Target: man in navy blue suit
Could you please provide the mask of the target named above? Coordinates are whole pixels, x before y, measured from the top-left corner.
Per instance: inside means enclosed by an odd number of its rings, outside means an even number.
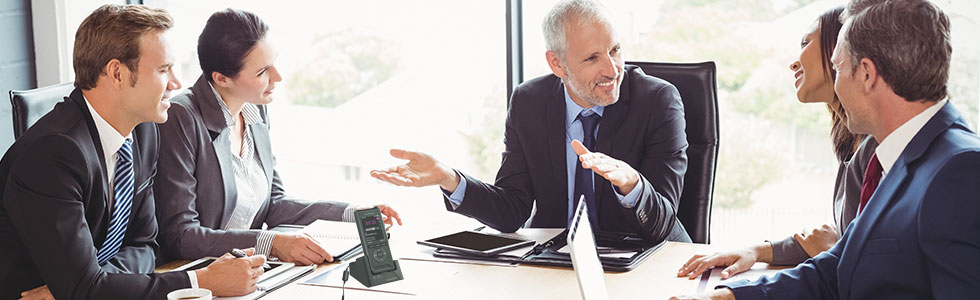
[[[947,99],[947,82],[951,52],[948,16],[927,0],[852,0],[843,16],[845,20],[832,61],[837,73],[835,88],[848,115],[848,127],[852,132],[872,135],[880,144],[868,167],[864,182],[859,216],[846,230],[841,240],[831,249],[796,267],[753,282],[742,281],[720,286],[704,299],[975,299],[980,282],[980,140]]]

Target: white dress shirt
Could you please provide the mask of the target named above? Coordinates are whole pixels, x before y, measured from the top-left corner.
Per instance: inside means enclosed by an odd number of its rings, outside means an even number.
[[[232,159],[237,195],[236,204],[232,211],[229,222],[221,229],[226,230],[238,229],[243,230],[250,230],[259,209],[270,195],[270,190],[267,176],[259,158],[256,154],[256,149],[251,128],[251,125],[262,122],[262,118],[256,105],[249,103],[244,103],[241,113],[245,129],[243,134],[241,152],[231,144],[229,150],[233,155]],[[270,256],[275,233],[268,231],[260,231],[258,235],[255,248],[257,254]],[[221,95],[212,86],[212,90],[224,114],[226,125],[230,128],[234,127],[235,121]]]
[[[98,133],[103,151],[107,174],[109,197],[109,207],[113,207],[114,203],[114,176],[116,161],[118,158],[118,151],[126,140],[132,140],[132,132],[124,137],[114,128],[96,111],[87,98],[83,98],[89,110]],[[195,271],[187,271],[190,283],[192,288],[198,288],[199,284],[196,275]]]
[[[904,123],[887,136],[879,145],[876,150],[876,154],[882,166],[883,172],[882,181],[888,173],[890,169],[907,146],[914,137],[921,129],[949,100],[944,99],[929,107]]]

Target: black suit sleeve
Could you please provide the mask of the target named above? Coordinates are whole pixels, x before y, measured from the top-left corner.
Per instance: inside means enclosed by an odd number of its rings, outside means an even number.
[[[170,291],[191,286],[185,272],[177,272],[154,274],[118,274],[108,273],[97,264],[96,249],[87,223],[84,217],[86,201],[91,193],[93,180],[102,180],[87,166],[81,147],[67,136],[55,135],[39,138],[12,165],[3,200],[10,213],[11,220],[38,270],[54,296],[59,299],[137,299],[160,298]],[[146,219],[146,213],[152,213],[152,207],[143,206],[139,213],[132,216],[137,227],[145,227],[144,222],[153,222],[152,218]],[[128,263],[120,263],[128,268]]]
[[[683,187],[683,181],[687,168],[687,159],[686,150],[688,145],[685,130],[684,108],[677,90],[673,85],[664,85],[653,95],[658,103],[665,103],[650,111],[650,120],[663,120],[659,122],[649,122],[644,140],[643,153],[638,169],[641,177],[637,187],[643,186],[643,191],[633,208],[621,207],[626,220],[630,221],[637,230],[637,233],[649,240],[656,241],[667,239],[679,224],[676,213]]]
[[[348,205],[347,203],[328,201],[323,200],[319,201],[306,201],[289,197],[285,193],[281,179],[277,171],[273,168],[273,174],[269,208],[268,212],[264,219],[270,228],[283,224],[293,224],[304,225],[309,224],[319,219],[338,221],[342,221],[342,216]]]

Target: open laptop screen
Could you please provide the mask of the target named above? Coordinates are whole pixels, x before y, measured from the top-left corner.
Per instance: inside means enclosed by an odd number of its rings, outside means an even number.
[[[608,299],[608,295],[604,279],[604,273],[596,248],[592,227],[589,221],[587,208],[585,202],[584,196],[581,196],[577,204],[577,208],[571,222],[567,239],[568,244],[571,249],[570,253],[574,270],[576,274],[583,299],[592,300],[604,300]]]

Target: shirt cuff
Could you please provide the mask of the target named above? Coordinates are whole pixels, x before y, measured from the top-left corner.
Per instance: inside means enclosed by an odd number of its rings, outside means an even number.
[[[619,189],[615,186],[611,186],[620,203],[624,208],[633,208],[641,195],[644,187],[642,181],[638,181],[637,185],[626,195],[622,195]]]
[[[715,289],[724,288],[730,288],[735,298],[736,299],[769,299],[766,291],[764,287],[758,283],[744,279],[720,285],[714,287]]]
[[[454,192],[450,193],[447,190],[440,188],[445,196],[448,198],[454,210],[460,206],[463,200],[465,194],[466,186],[467,181],[463,178],[462,174],[460,174],[454,170],[457,173],[459,180],[458,186]]]
[[[269,231],[260,231],[257,237],[257,240],[255,248],[255,254],[260,255],[264,255],[267,257],[271,257],[271,250],[275,234],[276,233]]]
[[[199,288],[199,283],[196,275],[196,271],[187,271],[188,277],[189,277],[190,285],[191,288]]]
[[[358,209],[353,205],[348,205],[344,210],[341,217],[341,221],[346,222],[355,222],[355,211]]]

